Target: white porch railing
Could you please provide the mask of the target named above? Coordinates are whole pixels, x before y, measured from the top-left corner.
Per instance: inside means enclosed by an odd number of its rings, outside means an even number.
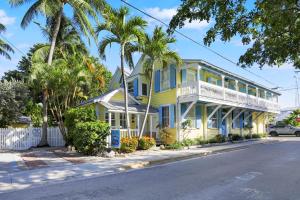
[[[28,149],[32,147],[36,147],[39,143],[41,139],[42,129],[40,128],[35,128],[29,127],[31,128],[1,128],[0,131],[0,149],[19,150],[24,150]],[[48,144],[51,146],[64,146],[65,142],[61,133],[58,127],[52,127],[48,128],[48,135],[47,133]]]
[[[194,82],[190,82],[181,84],[178,88],[177,95],[179,98],[182,97],[197,96],[201,97],[208,98],[213,102],[221,101],[226,102],[230,105],[234,105],[242,107],[256,109],[261,110],[265,110],[279,112],[279,106],[277,102],[270,100],[259,98],[259,97],[247,94],[237,91],[226,88],[216,85],[211,84],[203,81],[196,81]]]
[[[130,133],[131,137],[138,137],[139,135],[139,133],[138,129],[130,129]],[[128,130],[126,129],[120,129],[121,138],[128,137],[129,137]]]

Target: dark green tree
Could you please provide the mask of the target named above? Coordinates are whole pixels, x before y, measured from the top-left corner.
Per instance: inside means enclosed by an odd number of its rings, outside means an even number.
[[[174,16],[170,23],[168,31],[171,33],[178,27],[180,28],[184,26],[185,22],[195,20],[206,21],[211,21],[212,25],[207,32],[204,38],[204,43],[209,46],[218,38],[226,42],[235,36],[240,36],[241,40],[244,45],[253,45],[240,57],[239,62],[243,67],[250,66],[257,62],[261,67],[264,65],[279,65],[285,63],[292,63],[295,68],[300,68],[300,4],[298,0],[257,0],[253,1],[247,0],[184,0],[178,9],[178,13]]]

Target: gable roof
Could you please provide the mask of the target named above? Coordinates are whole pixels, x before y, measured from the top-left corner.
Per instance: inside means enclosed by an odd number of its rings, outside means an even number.
[[[114,90],[113,90],[96,97],[89,99],[86,101],[80,103],[80,106],[87,105],[99,102],[106,102],[106,103],[110,102],[110,101],[114,95],[115,95],[120,92],[124,93],[124,89],[123,88],[119,88]],[[140,103],[139,101],[135,99],[132,95],[128,93],[128,99],[132,100],[134,102],[139,105]]]

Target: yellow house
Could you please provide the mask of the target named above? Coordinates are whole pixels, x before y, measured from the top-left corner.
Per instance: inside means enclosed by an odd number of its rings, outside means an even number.
[[[178,141],[188,138],[193,138],[200,137],[208,139],[218,134],[228,136],[228,134],[239,134],[243,135],[251,133],[261,134],[266,132],[266,126],[270,117],[279,112],[278,97],[280,94],[259,84],[204,61],[199,59],[183,59],[183,64],[179,67],[172,63],[165,67],[160,64],[156,64],[155,68],[151,107],[146,129],[143,134],[158,138],[158,133],[160,128],[166,128],[175,135]],[[149,81],[143,71],[143,61],[139,60],[133,71],[126,76],[128,84],[131,127],[132,134],[139,134],[149,91]],[[122,82],[116,83],[117,78],[113,78],[110,85],[114,86],[110,92],[94,99],[90,100],[89,103],[95,103],[95,106],[99,120],[105,120],[111,124],[113,129],[121,129],[124,136],[126,136],[125,121]],[[189,120],[190,125],[185,129],[182,128],[183,122]],[[120,71],[117,70],[114,77],[120,77]]]

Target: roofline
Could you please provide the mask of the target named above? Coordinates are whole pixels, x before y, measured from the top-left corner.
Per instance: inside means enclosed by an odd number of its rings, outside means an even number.
[[[206,65],[208,67],[210,67],[220,71],[224,73],[226,73],[234,77],[244,81],[251,84],[265,89],[269,91],[278,95],[281,95],[281,93],[274,91],[269,88],[265,86],[248,79],[234,73],[230,72],[229,71],[219,67],[215,65],[201,59],[183,59],[182,58],[183,62],[200,63]]]

